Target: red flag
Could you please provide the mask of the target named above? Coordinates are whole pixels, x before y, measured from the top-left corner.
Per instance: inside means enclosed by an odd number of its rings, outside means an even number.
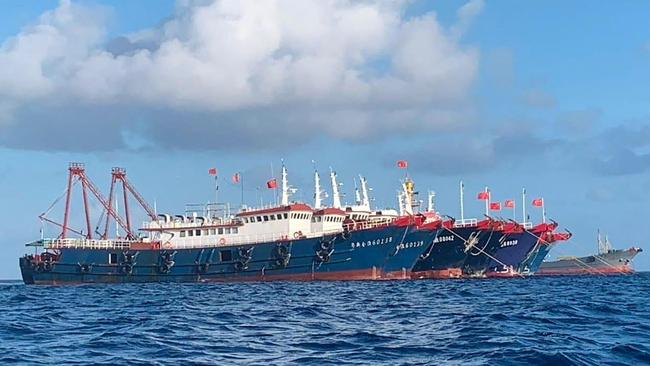
[[[210,168],[208,172],[209,172],[209,175],[215,176],[219,173],[218,172],[216,168]]]
[[[241,177],[240,173],[237,173],[233,175],[232,180],[234,184],[239,184],[241,181]]]
[[[495,211],[500,211],[501,209],[501,204],[498,202],[492,202],[490,205],[490,210]]]
[[[535,207],[542,207],[544,206],[544,202],[543,198],[539,198],[532,201],[532,205]]]
[[[400,169],[404,169],[408,168],[408,161],[403,160],[399,160],[397,163],[397,167]]]
[[[275,178],[270,180],[267,183],[267,188],[270,189],[277,189],[277,181]]]
[[[490,198],[490,194],[491,193],[483,191],[485,192],[479,192],[478,195],[478,200],[489,200]]]
[[[514,209],[516,204],[514,200],[506,200],[504,203],[504,207],[512,209]]]

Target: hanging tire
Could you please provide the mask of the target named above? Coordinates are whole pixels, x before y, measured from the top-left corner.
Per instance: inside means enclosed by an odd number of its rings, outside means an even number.
[[[121,273],[129,275],[132,274],[133,270],[133,265],[130,263],[124,263],[120,268]]]
[[[91,266],[88,264],[80,264],[79,267],[79,272],[83,274],[89,273],[91,270]]]
[[[247,263],[242,262],[240,261],[234,263],[234,268],[237,272],[241,272],[247,269],[248,268]]]

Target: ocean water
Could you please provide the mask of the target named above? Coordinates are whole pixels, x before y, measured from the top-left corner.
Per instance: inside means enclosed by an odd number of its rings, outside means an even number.
[[[628,364],[650,364],[650,273],[630,276],[539,278],[504,280],[372,282],[261,283],[245,284],[161,284],[49,287],[29,287],[15,282],[0,284],[0,364],[64,364],[253,365],[313,364],[318,365],[512,365],[539,364],[555,365]]]

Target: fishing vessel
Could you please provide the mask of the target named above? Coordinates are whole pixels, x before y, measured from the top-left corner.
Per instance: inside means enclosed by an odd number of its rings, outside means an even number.
[[[519,224],[513,221],[506,225],[505,234],[501,240],[501,246],[495,254],[487,273],[487,277],[497,277],[501,278],[514,277],[519,277],[532,274],[538,269],[551,247],[559,242],[566,241],[570,239],[572,235],[568,230],[566,233],[555,233],[559,223],[553,222],[549,224],[545,223],[532,227],[532,223],[527,223]]]
[[[533,275],[538,271],[543,262],[550,252],[553,247],[560,243],[565,242],[571,239],[572,233],[568,231],[561,233],[555,232],[558,226],[557,222],[552,222],[550,223],[543,223],[536,226],[529,230],[530,233],[538,238],[536,245],[523,262],[520,267],[520,273],[523,275]]]
[[[416,263],[412,271],[412,279],[437,279],[471,277],[480,277],[484,275],[488,263],[498,246],[499,230],[499,222],[489,219],[480,221],[473,219],[469,219],[458,222],[454,220],[449,220],[442,223],[441,231]]]
[[[436,238],[418,260],[412,270],[412,279],[437,279],[471,277],[480,277],[484,276],[488,266],[498,248],[499,240],[503,235],[499,233],[503,230],[503,223],[488,216],[486,211],[486,220],[464,219],[464,184],[460,182],[460,196],[461,220],[451,218],[442,223],[441,231]],[[433,199],[436,195],[430,193],[427,214],[439,216],[434,208]]]
[[[374,280],[410,278],[410,270],[418,257],[439,232],[440,223],[419,214],[401,216],[385,215],[377,211],[365,214],[351,208],[312,206],[289,200],[295,189],[289,186],[286,167],[282,166],[281,202],[276,205],[251,209],[245,208],[235,215],[223,217],[208,205],[202,212],[188,211],[181,215],[159,214],[151,208],[128,180],[124,169],[114,167],[109,197],[105,198],[86,174],[84,164],[72,163],[69,168],[68,186],[65,195],[65,211],[62,225],[48,218],[45,213],[39,218],[61,228],[60,236],[52,239],[42,238],[26,245],[35,251],[18,260],[25,284],[61,284],[84,283],[256,281],[287,280]],[[72,229],[70,225],[70,204],[73,185],[80,183],[84,202],[86,231]],[[139,233],[133,228],[129,214],[129,192],[149,216]],[[102,207],[106,216],[103,233],[91,228],[89,194],[95,197]],[[117,187],[122,184],[124,215],[119,215],[114,204]],[[113,219],[124,232],[124,237],[109,238],[108,231]],[[332,171],[334,187],[338,187]]]
[[[629,274],[634,273],[634,269],[632,265],[633,260],[642,250],[641,248],[633,247],[623,250],[613,248],[606,235],[604,240],[598,232],[598,253],[593,255],[582,257],[561,257],[554,261],[543,262],[536,274],[544,276],[557,275],[606,275]]]

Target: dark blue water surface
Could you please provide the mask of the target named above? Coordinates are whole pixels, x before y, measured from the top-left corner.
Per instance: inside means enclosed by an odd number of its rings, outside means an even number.
[[[579,277],[457,281],[273,283],[239,284],[166,284],[42,287],[10,283],[0,284],[0,364],[175,364],[232,364],[255,365],[284,364],[350,365],[455,364],[459,365],[532,364],[650,364],[650,273],[618,277]]]

